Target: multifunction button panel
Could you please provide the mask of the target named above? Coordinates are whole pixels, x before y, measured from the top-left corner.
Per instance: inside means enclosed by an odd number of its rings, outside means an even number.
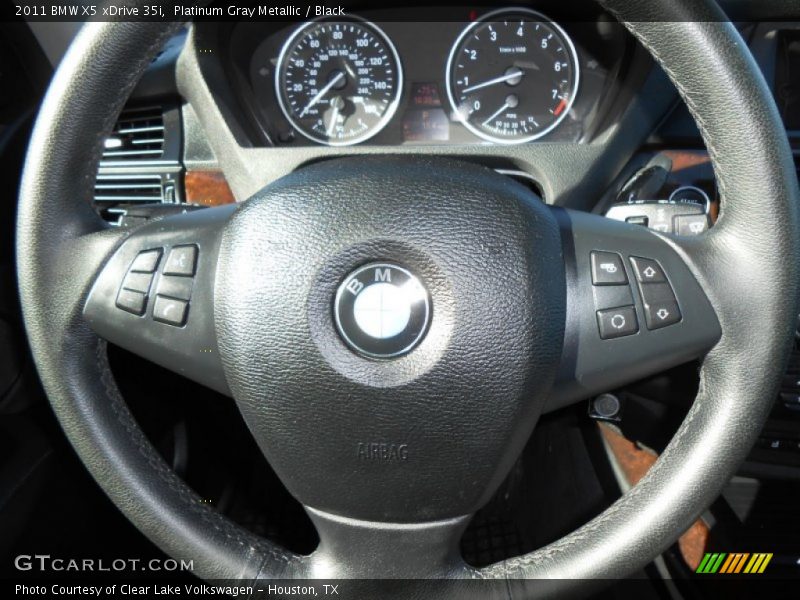
[[[139,252],[131,264],[119,290],[116,301],[117,308],[139,316],[146,315],[148,305],[152,299],[152,308],[151,315],[154,320],[171,326],[182,327],[187,321],[198,257],[198,249],[196,245],[190,244],[171,247],[168,251],[159,276],[158,270],[165,252],[164,248],[154,248]]]
[[[673,290],[661,266],[655,260],[631,256],[630,260],[635,273],[639,291],[643,302],[646,326],[650,330],[654,330],[678,323],[681,319],[681,313]]]
[[[590,261],[593,290],[597,321],[600,338],[606,340],[633,335],[639,332],[640,328],[632,290],[623,258],[618,252],[598,251],[591,251]],[[641,298],[644,315],[644,322],[648,330],[657,330],[680,322],[682,318],[680,310],[675,294],[663,269],[656,260],[631,255],[628,259],[636,281],[636,287]]]

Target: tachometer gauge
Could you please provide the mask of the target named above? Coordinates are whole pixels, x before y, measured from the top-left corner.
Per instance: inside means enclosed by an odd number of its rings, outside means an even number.
[[[289,38],[281,51],[276,72],[276,91],[280,106],[286,117],[299,133],[316,142],[336,146],[356,144],[373,136],[381,130],[396,111],[402,87],[402,70],[396,50],[385,34],[373,24],[361,21],[319,21],[304,25]]]
[[[505,9],[490,13],[466,27],[455,43],[448,58],[446,80],[448,97],[456,117],[472,132],[484,139],[500,143],[520,143],[538,139],[553,130],[567,115],[575,99],[579,81],[579,67],[574,45],[562,28],[539,13],[525,9]]]

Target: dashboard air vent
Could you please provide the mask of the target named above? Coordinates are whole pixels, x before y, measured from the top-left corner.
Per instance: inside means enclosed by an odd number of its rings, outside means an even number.
[[[109,224],[129,227],[147,219],[151,213],[161,215],[170,210],[169,205],[181,205],[183,195],[183,180],[181,112],[179,107],[169,104],[128,106],[123,110],[110,135],[106,138],[94,188],[94,208]]]
[[[118,225],[123,217],[134,207],[155,204],[170,204],[179,202],[176,189],[175,176],[168,173],[114,173],[112,174],[98,174],[94,189],[94,204],[103,218],[113,225]]]
[[[143,108],[131,108],[123,111],[112,132],[106,140],[102,160],[104,162],[137,161],[152,161],[161,159],[164,153],[165,139],[164,112],[161,106]]]
[[[126,174],[124,175],[98,175],[94,190],[94,200],[98,203],[109,202],[118,203],[122,202],[129,203],[147,202],[152,203],[160,203],[164,201],[163,188],[160,174]]]

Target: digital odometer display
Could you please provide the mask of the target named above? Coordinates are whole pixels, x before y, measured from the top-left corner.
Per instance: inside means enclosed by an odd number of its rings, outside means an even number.
[[[562,28],[539,13],[522,9],[512,9],[490,13],[464,30],[452,48],[447,65],[447,92],[454,114],[470,131],[487,140],[502,143],[519,143],[535,140],[549,133],[568,115],[576,96],[579,79],[579,67],[574,45]]]
[[[299,133],[316,142],[338,146],[354,144],[370,138],[382,129],[395,112],[402,87],[402,73],[399,58],[393,45],[383,32],[373,24],[360,21],[330,22],[311,22],[301,27],[288,40],[281,51],[276,72],[276,91],[280,106],[288,120]]]

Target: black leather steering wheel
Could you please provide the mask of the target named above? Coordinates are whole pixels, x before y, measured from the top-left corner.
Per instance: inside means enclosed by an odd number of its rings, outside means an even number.
[[[532,578],[557,578],[549,592],[578,588],[592,578],[619,578],[642,566],[673,542],[713,500],[752,446],[773,401],[797,316],[799,200],[792,156],[776,108],[743,40],[711,0],[680,0],[654,10],[653,3],[609,0],[603,4],[626,25],[671,77],[698,124],[714,164],[723,205],[717,226],[695,239],[659,235],[635,226],[545,205],[528,190],[490,171],[455,161],[407,156],[336,160],[305,168],[264,188],[239,206],[192,212],[127,231],[104,227],[89,201],[102,141],[144,68],[176,26],[156,23],[96,23],[85,26],[54,77],[33,133],[21,190],[18,230],[18,272],[26,328],[41,379],[65,432],[95,479],[133,523],[170,556],[193,560],[196,575],[210,580],[311,577],[519,579],[504,590],[523,597],[535,594]],[[530,554],[477,570],[464,564],[457,551],[459,537],[470,517],[500,484],[529,435],[548,395],[559,393],[569,402],[695,357],[703,357],[699,395],[677,434],[646,477],[605,512],[565,538]],[[259,445],[286,486],[305,505],[320,534],[320,547],[309,557],[292,554],[234,524],[205,504],[164,463],[133,419],[115,384],[106,359],[107,339],[234,397]],[[426,285],[432,310],[426,335],[412,352],[389,361],[357,356],[337,334],[331,307],[337,288],[358,266],[373,262],[398,263]],[[196,264],[186,270],[191,296],[185,326],[154,321],[152,296],[142,316],[115,306],[123,278],[143,275],[155,287],[165,280],[172,248],[196,247]],[[600,340],[595,312],[626,293],[640,321],[637,335]],[[589,254],[596,250],[619,253],[632,287],[593,287]],[[643,320],[642,294],[674,293],[682,317],[667,328]],[[637,285],[630,256],[650,259],[665,272],[666,283]]]

